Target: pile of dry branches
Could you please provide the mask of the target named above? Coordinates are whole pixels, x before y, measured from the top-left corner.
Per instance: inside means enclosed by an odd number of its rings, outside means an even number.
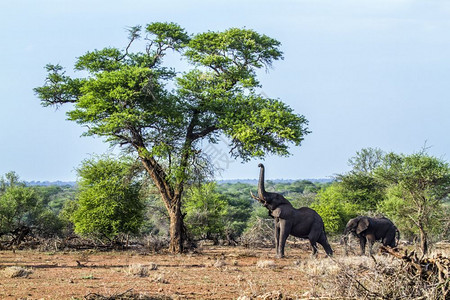
[[[449,299],[446,297],[450,297],[449,288],[450,290],[450,259],[439,254],[432,258],[419,258],[414,250],[408,253],[407,249],[402,253],[396,249],[394,249],[387,247],[381,247],[381,250],[390,254],[397,258],[402,260],[405,269],[411,279],[412,280],[421,281],[427,284],[431,287],[435,287],[436,289],[438,299]]]
[[[273,220],[267,219],[257,218],[252,226],[241,236],[239,240],[240,244],[246,247],[253,247],[251,248],[260,247],[274,247],[273,228]]]

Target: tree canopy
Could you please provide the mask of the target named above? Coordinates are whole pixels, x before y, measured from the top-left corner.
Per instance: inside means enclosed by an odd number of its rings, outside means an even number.
[[[191,35],[176,23],[151,23],[143,28],[138,26],[129,29],[129,42],[124,49],[110,47],[89,52],[79,57],[75,64],[75,70],[82,71],[85,77],[68,76],[61,65],[47,64],[48,74],[44,85],[35,89],[44,106],[55,106],[72,103],[72,107],[67,113],[68,119],[84,126],[86,130],[84,134],[103,137],[112,145],[121,145],[123,149],[137,154],[159,191],[171,218],[171,250],[176,253],[182,250],[183,233],[181,203],[184,187],[190,176],[206,166],[208,159],[201,150],[204,143],[217,143],[220,134],[227,138],[232,156],[247,161],[252,158],[262,158],[269,154],[288,155],[290,145],[299,146],[308,132],[306,118],[296,113],[280,100],[267,97],[257,91],[261,87],[256,71],[261,68],[270,68],[273,62],[283,58],[279,41],[249,29],[232,28],[221,32],[208,32]],[[163,58],[170,51],[178,53],[189,66],[188,71],[180,72],[164,64]],[[143,40],[142,50],[132,52],[138,40]]]
[[[384,201],[380,203],[380,209],[392,217],[405,228],[412,230],[416,229],[420,233],[421,249],[425,255],[428,250],[428,233],[434,228],[445,229],[440,226],[445,216],[443,207],[443,203],[450,191],[450,167],[444,160],[428,155],[426,152],[422,151],[411,155],[402,155],[390,153],[385,157],[384,162],[380,167],[375,170],[376,177],[383,181],[387,189],[387,197]]]

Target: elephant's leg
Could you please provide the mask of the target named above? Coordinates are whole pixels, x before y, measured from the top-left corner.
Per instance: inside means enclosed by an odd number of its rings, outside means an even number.
[[[373,254],[373,248],[374,242],[373,240],[369,240],[369,255],[372,256]]]
[[[373,250],[372,252],[373,246],[373,245],[375,241],[376,240],[374,235],[370,234],[369,233],[366,237],[367,241],[369,244],[369,256],[372,256],[373,254]]]
[[[278,254],[277,252],[277,257],[279,258],[283,258],[284,256],[284,251],[286,240],[290,233],[290,227],[287,226],[286,222],[282,222],[280,221],[279,223],[280,227],[279,246],[278,244],[279,250]]]
[[[396,243],[395,242],[395,237],[396,231],[394,230],[390,231],[388,231],[386,235],[383,239],[382,242],[384,246],[389,246],[393,248],[394,248]]]
[[[365,236],[362,236],[358,239],[360,239],[360,255],[364,255],[365,254],[366,238]]]
[[[324,249],[328,256],[332,256],[333,255],[333,251],[329,243],[328,242],[325,232],[322,232],[319,238],[318,243],[322,245]]]
[[[275,237],[276,253],[277,257],[279,254],[279,248],[280,230],[279,220],[280,219],[276,218],[274,220],[275,233]]]
[[[312,248],[312,256],[315,257],[317,256],[317,244],[316,244],[320,237],[321,233],[320,231],[314,230],[314,227],[309,234],[308,237],[310,244]]]
[[[317,255],[317,246],[316,241],[310,239],[310,243],[312,248],[312,252],[313,251],[311,255],[314,257],[318,256]]]

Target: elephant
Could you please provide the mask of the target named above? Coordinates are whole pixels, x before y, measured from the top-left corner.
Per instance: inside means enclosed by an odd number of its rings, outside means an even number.
[[[372,248],[375,241],[381,240],[384,246],[389,246],[393,248],[397,245],[400,237],[400,233],[392,221],[385,217],[379,218],[373,218],[366,216],[359,216],[349,220],[344,231],[343,241],[345,245],[345,251],[347,254],[347,247],[348,237],[350,233],[354,234],[360,240],[360,255],[364,255],[366,243],[369,242],[369,255],[372,255]]]
[[[258,187],[258,196],[250,195],[255,199],[264,205],[269,211],[269,215],[274,218],[275,230],[276,255],[279,259],[284,257],[284,250],[286,241],[289,235],[301,238],[305,238],[309,240],[313,251],[312,255],[316,257],[317,251],[316,243],[321,244],[328,256],[332,256],[333,251],[328,242],[324,228],[324,224],[322,219],[318,213],[312,209],[307,207],[303,207],[298,209],[294,208],[290,202],[278,193],[266,192],[264,186],[264,174],[265,170],[263,164],[259,164],[260,172]]]

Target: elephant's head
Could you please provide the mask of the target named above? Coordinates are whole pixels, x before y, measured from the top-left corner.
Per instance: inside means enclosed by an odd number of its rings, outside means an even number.
[[[344,233],[344,234],[341,240],[341,244],[344,244],[344,252],[346,256],[348,253],[348,243],[349,235],[353,233],[354,234],[358,236],[360,234],[368,228],[369,224],[368,218],[359,216],[359,217],[354,218],[349,220],[345,228]]]
[[[344,236],[346,236],[351,233],[355,233],[353,234],[359,235],[363,232],[368,229],[369,225],[369,221],[367,217],[357,217],[348,221],[344,232]]]
[[[258,196],[254,196],[251,192],[251,196],[262,204],[271,211],[275,210],[275,209],[281,205],[286,205],[291,206],[290,202],[286,199],[280,194],[278,193],[268,192],[265,190],[264,183],[264,165],[260,163],[258,166],[260,169],[260,174],[258,184]]]

